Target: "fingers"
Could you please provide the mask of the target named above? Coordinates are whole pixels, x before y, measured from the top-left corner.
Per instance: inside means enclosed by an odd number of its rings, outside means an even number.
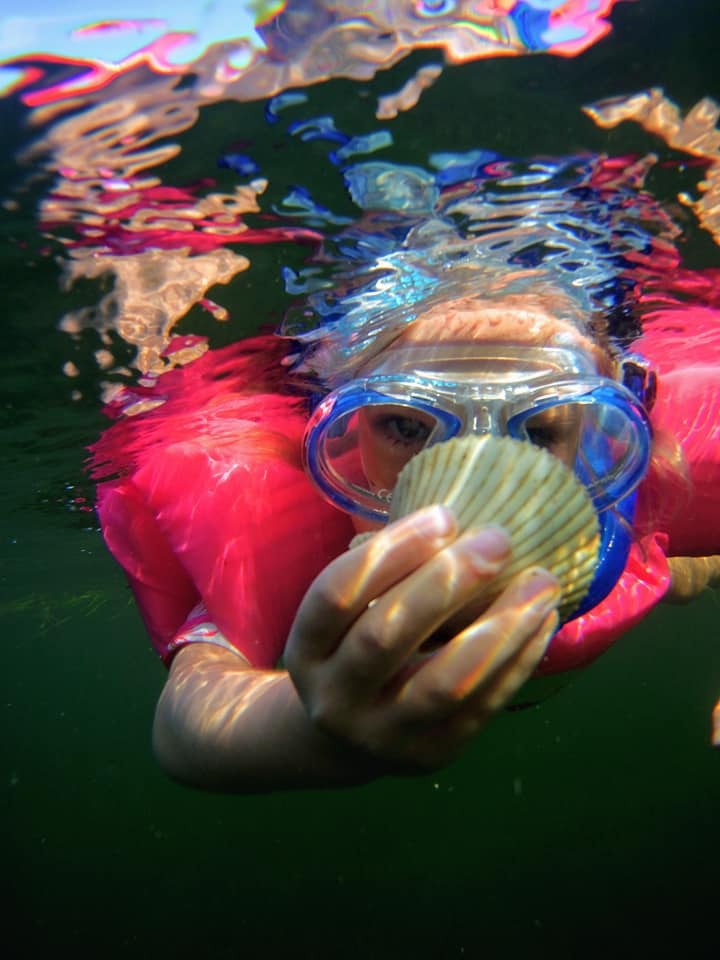
[[[291,632],[286,653],[292,657],[300,652],[306,657],[322,659],[333,651],[352,623],[367,609],[368,605],[421,566],[431,557],[453,540],[457,533],[455,520],[450,510],[443,506],[436,505],[418,511],[387,527],[363,544],[344,554],[327,567],[315,580],[302,601]]]
[[[497,708],[524,680],[540,659],[557,623],[556,607],[560,597],[558,582],[546,571],[534,568],[519,575],[497,601],[477,620],[433,655],[422,667],[406,680],[398,695],[398,701],[403,703],[409,712],[425,716],[432,711],[439,717],[458,709],[461,705],[476,696],[485,698],[488,713]]]
[[[372,605],[354,625],[336,654],[334,667],[338,676],[359,689],[363,686],[379,690],[388,682],[426,640],[456,611],[462,607],[493,579],[510,557],[510,544],[507,535],[500,528],[489,527],[462,537],[427,560],[425,564],[388,591]]]
[[[443,759],[451,758],[484,727],[491,715],[504,706],[529,678],[542,658],[549,642],[558,626],[558,614],[554,610],[546,616],[541,626],[516,655],[512,658],[485,684],[466,701],[460,704],[453,703],[451,712],[444,718],[437,718],[432,731],[436,743],[426,737],[422,740],[422,746],[429,750],[431,765],[439,745],[442,751],[444,741],[455,746]]]
[[[489,712],[494,712],[502,708],[530,677],[539,665],[559,624],[558,610],[552,610],[544,619],[539,629],[520,650],[498,673],[490,684],[476,693],[475,697],[480,699],[482,708]]]

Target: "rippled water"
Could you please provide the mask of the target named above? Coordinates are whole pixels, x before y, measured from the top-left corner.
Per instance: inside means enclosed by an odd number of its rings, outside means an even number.
[[[151,715],[164,673],[149,648],[122,575],[105,551],[91,510],[92,490],[82,471],[84,448],[103,426],[99,402],[118,382],[138,377],[133,346],[146,350],[146,375],[164,348],[162,314],[154,331],[114,328],[113,279],[77,253],[108,240],[108,211],[98,218],[98,185],[70,191],[79,178],[53,164],[50,138],[64,121],[87,122],[88,110],[126,103],[131,91],[169,91],[183,121],[147,146],[168,152],[141,173],[188,192],[170,217],[165,196],[144,194],[145,207],[166,217],[163,278],[188,277],[172,233],[192,230],[209,266],[181,304],[204,300],[179,320],[174,332],[220,344],[278,318],[288,303],[277,266],[300,267],[303,257],[290,242],[237,245],[238,187],[257,176],[235,158],[249,155],[269,182],[267,202],[281,204],[298,181],[339,218],[353,213],[323,141],[302,141],[286,132],[292,103],[268,124],[264,103],[208,97],[201,109],[172,94],[173,77],[129,74],[64,115],[37,115],[15,94],[0,101],[3,144],[0,192],[5,199],[1,279],[5,306],[4,350],[0,356],[5,490],[2,547],[2,605],[6,655],[2,673],[4,810],[7,956],[73,951],[76,956],[275,957],[498,957],[715,956],[715,859],[719,852],[720,757],[708,747],[708,715],[720,687],[719,601],[708,594],[688,608],[661,609],[543,706],[501,717],[460,761],[437,776],[380,783],[355,791],[235,798],[189,793],[163,778],[148,748]],[[582,104],[659,84],[685,109],[706,95],[720,96],[717,69],[718,18],[713,2],[643,0],[615,5],[612,34],[576,58],[527,57],[471,60],[444,70],[415,106],[392,122],[393,161],[420,165],[433,150],[491,149],[507,155],[652,149],[650,138],[629,124],[603,132],[579,111]],[[372,130],[376,101],[441,59],[435,50],[419,49],[373,79],[332,79],[306,89],[311,116],[334,116],[344,131]],[[124,315],[146,315],[156,287],[128,281]],[[719,263],[716,247],[699,233],[690,235],[688,256],[700,265]],[[113,235],[118,263],[127,261],[128,227],[137,209],[126,211]],[[214,282],[239,264],[219,261],[228,249],[252,262],[225,286]],[[101,185],[107,196],[126,197],[114,167]],[[234,200],[207,201],[198,227],[197,200],[215,192]],[[253,213],[244,218],[255,231],[277,224]],[[654,187],[670,194],[659,172]]]

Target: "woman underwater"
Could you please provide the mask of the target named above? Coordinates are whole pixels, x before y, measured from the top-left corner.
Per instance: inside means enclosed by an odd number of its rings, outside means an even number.
[[[720,551],[720,507],[714,494],[720,470],[720,333],[717,273],[685,271],[672,242],[678,230],[641,187],[643,165],[585,157],[523,164],[464,154],[447,162],[439,174],[376,163],[359,164],[347,171],[347,185],[365,216],[337,239],[333,284],[320,284],[286,320],[281,337],[263,336],[206,355],[190,366],[163,374],[154,388],[130,390],[113,411],[119,418],[94,448],[95,471],[102,477],[98,508],[107,544],[126,572],[153,643],[171,669],[155,715],[154,742],[160,763],[173,777],[199,787],[232,791],[358,784],[378,776],[432,770],[452,760],[532,674],[569,670],[589,663],[663,598],[691,595],[712,580]],[[558,622],[559,584],[549,572],[535,566],[516,576],[487,609],[475,599],[510,561],[509,537],[496,525],[459,533],[451,510],[435,505],[385,525],[398,471],[427,444],[487,431],[546,447],[576,472],[593,500],[601,528],[601,551],[589,595],[566,623]],[[141,401],[155,409],[122,418],[122,407]],[[348,550],[356,531],[379,531]]]

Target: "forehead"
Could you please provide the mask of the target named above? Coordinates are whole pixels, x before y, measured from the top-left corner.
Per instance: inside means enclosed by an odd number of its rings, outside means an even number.
[[[478,297],[464,297],[437,304],[418,316],[386,350],[403,349],[413,345],[465,343],[565,348],[584,353],[599,372],[612,375],[614,364],[610,356],[579,328],[583,321],[578,315],[577,322],[567,319],[567,298],[544,293],[542,296],[514,295],[496,299],[485,299]]]
[[[519,345],[538,346],[557,346],[596,350],[593,342],[580,331],[575,324],[553,312],[553,302],[539,303],[537,298],[515,296],[491,301],[475,298],[462,298],[435,305],[416,319],[398,338],[402,343],[463,341],[482,342],[512,342]]]

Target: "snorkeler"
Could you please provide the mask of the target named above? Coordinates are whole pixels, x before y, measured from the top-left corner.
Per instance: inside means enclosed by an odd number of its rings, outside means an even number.
[[[430,216],[406,217],[406,241],[342,298],[340,316],[290,341],[261,336],[161,377],[162,406],[112,427],[95,449],[95,461],[121,473],[99,489],[99,510],[107,543],[126,570],[152,639],[171,670],[156,713],[154,743],[161,765],[180,781],[211,789],[242,791],[360,783],[384,774],[433,770],[455,757],[532,674],[584,666],[648,612],[672,587],[668,555],[706,556],[720,552],[713,496],[718,467],[716,444],[708,454],[678,419],[701,387],[705,410],[717,417],[719,387],[672,375],[672,358],[661,356],[661,390],[654,405],[654,375],[636,348],[653,345],[654,326],[636,330],[627,319],[630,268],[617,251],[639,255],[639,230],[617,220],[630,215],[623,195],[614,207],[601,189],[587,202],[587,164],[569,215],[549,189],[546,212],[533,192],[534,234],[512,222],[505,238],[447,227],[453,210],[487,206],[482,179],[446,190]],[[460,533],[451,510],[433,505],[385,527],[393,491],[404,465],[428,445],[491,432],[545,448],[572,470],[592,500],[600,525],[600,559],[587,598],[565,623],[559,624],[560,585],[548,571],[534,566],[517,575],[488,607],[475,599],[512,559],[509,537],[496,525]],[[668,491],[686,496],[681,520],[665,507]],[[348,550],[356,531],[377,533]],[[624,308],[614,330],[610,307]],[[668,454],[656,445],[669,433]]]

